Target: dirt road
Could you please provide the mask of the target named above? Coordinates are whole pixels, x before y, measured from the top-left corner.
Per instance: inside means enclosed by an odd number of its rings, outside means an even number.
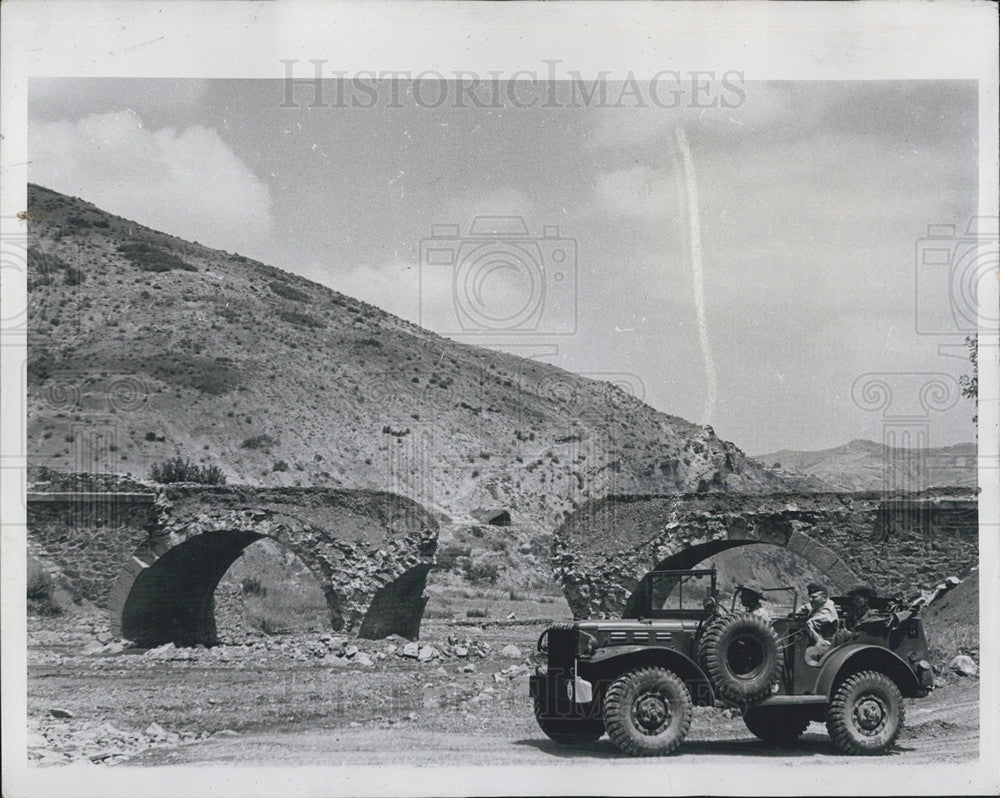
[[[515,739],[487,731],[481,734],[433,732],[411,729],[350,729],[254,734],[236,738],[214,739],[170,749],[153,749],[128,760],[123,764],[143,766],[206,764],[308,766],[325,765],[406,765],[410,766],[467,765],[572,765],[589,761],[594,762],[621,758],[606,737],[594,744],[571,746],[554,744],[538,732]],[[728,764],[765,759],[772,765],[796,766],[809,763],[842,764],[858,761],[835,753],[821,724],[815,724],[794,748],[776,751],[736,728],[725,737],[712,739],[707,735],[693,734],[670,759],[670,763]],[[978,729],[963,722],[944,721],[935,715],[934,719],[918,722],[890,756],[879,759],[879,764],[911,764],[933,761],[970,761],[978,756]],[[962,708],[966,716],[978,714],[978,703],[970,702]]]
[[[606,738],[590,745],[560,746],[546,739],[534,721],[526,684],[539,625],[458,627],[430,622],[418,655],[406,656],[389,641],[350,641],[307,636],[257,640],[244,645],[208,649],[120,650],[74,639],[90,632],[62,629],[36,632],[29,648],[28,689],[29,760],[38,766],[84,762],[118,766],[197,765],[559,765],[621,759]],[[907,725],[895,751],[878,762],[888,764],[970,761],[979,755],[979,681],[949,675],[946,684],[926,698],[907,702]],[[741,719],[718,709],[696,708],[691,734],[670,762],[732,763],[767,760],[772,766],[857,761],[835,753],[822,724],[815,723],[795,748],[774,752],[747,732]]]

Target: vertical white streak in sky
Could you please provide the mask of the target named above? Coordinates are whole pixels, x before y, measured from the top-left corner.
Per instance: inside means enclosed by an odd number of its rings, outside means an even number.
[[[700,346],[705,366],[707,388],[705,406],[702,423],[710,425],[717,397],[717,379],[708,334],[705,308],[703,272],[697,187],[693,160],[684,129],[678,126],[675,130],[676,141],[682,157],[684,181],[687,199],[687,212],[689,243],[697,324]]]

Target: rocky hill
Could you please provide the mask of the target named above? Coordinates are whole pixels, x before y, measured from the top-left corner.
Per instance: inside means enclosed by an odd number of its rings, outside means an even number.
[[[32,184],[28,194],[28,449],[31,468],[128,473],[147,479],[156,464],[179,455],[204,468],[215,467],[232,484],[387,489],[405,494],[459,524],[475,524],[483,512],[508,511],[511,537],[551,532],[567,513],[587,499],[610,492],[756,492],[799,487],[802,480],[769,471],[707,428],[658,412],[610,384],[589,380],[546,364],[454,342],[338,292],[239,255],[188,242],[107,213],[86,202]]]
[[[750,458],[768,468],[773,473],[815,479],[817,489],[859,491],[882,490],[920,490],[936,487],[974,487],[978,486],[977,467],[977,448],[975,442],[937,448],[911,449],[892,448],[870,440],[856,439],[842,446],[820,451],[804,451],[784,450]]]

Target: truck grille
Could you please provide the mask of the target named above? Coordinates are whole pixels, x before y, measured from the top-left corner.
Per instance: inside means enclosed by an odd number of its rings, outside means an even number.
[[[576,658],[578,642],[578,631],[574,629],[565,629],[551,628],[547,634],[548,660],[548,668],[550,672],[566,672],[571,670]]]

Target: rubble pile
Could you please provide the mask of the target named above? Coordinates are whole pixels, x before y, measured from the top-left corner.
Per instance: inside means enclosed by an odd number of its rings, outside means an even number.
[[[374,668],[392,663],[440,664],[450,661],[467,668],[463,672],[476,672],[475,661],[490,658],[528,661],[517,646],[509,644],[497,649],[493,644],[467,635],[449,634],[444,640],[435,642],[415,642],[394,634],[378,641],[330,633],[269,636],[261,635],[214,645],[178,646],[171,642],[150,648],[139,647],[113,638],[105,623],[96,618],[80,620],[69,632],[40,629],[30,632],[28,652],[30,665],[75,666],[85,662],[89,669],[112,670],[161,667],[164,663],[212,666],[231,663],[235,668],[251,665],[281,666],[289,661],[333,667],[351,667]]]
[[[53,708],[46,718],[30,720],[27,735],[27,754],[29,763],[41,765],[56,765],[87,761],[97,764],[114,765],[155,746],[176,746],[194,743],[216,736],[231,736],[239,733],[229,730],[212,733],[206,732],[170,731],[153,722],[141,730],[124,730],[107,721],[99,722],[76,720],[68,710]]]

